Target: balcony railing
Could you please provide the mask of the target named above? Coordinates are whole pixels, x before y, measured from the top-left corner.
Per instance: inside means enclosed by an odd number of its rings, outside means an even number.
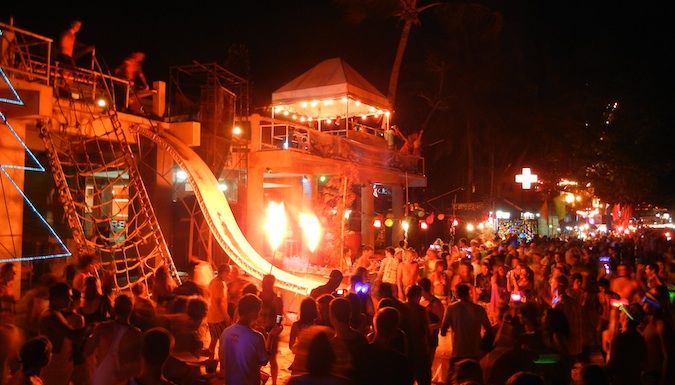
[[[90,50],[91,59],[89,68],[79,67],[65,68],[56,61],[53,48],[53,39],[22,29],[10,24],[0,23],[0,66],[8,76],[53,87],[60,87],[68,83],[73,98],[96,100],[103,98],[120,108],[129,106],[130,99],[136,95],[132,95],[133,89],[128,81],[108,74],[100,66],[94,49]],[[137,95],[142,97],[147,95]]]
[[[278,119],[264,118],[260,121],[261,143],[259,150],[283,150],[301,152],[327,158],[356,162],[360,164],[388,168],[421,175],[425,174],[424,158],[400,153],[388,149],[384,140],[378,136],[359,131],[355,131],[348,136],[341,132],[334,134],[330,131],[324,132],[295,123]],[[367,139],[368,144],[352,139],[357,133],[364,137],[358,139]]]

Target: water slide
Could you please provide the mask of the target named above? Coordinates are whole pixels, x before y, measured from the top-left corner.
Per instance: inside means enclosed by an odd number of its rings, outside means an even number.
[[[257,279],[261,279],[266,274],[273,274],[276,278],[276,287],[302,295],[308,295],[311,290],[325,282],[291,273],[272,265],[269,261],[262,257],[250,244],[238,226],[225,195],[219,189],[217,179],[201,157],[174,135],[165,131],[156,133],[146,128],[137,128],[138,132],[152,141],[169,154],[181,169],[185,171],[210,230],[220,246],[234,263],[250,275]]]

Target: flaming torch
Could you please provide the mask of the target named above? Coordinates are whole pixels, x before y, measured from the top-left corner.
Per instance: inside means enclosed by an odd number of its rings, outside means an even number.
[[[269,244],[273,251],[272,260],[273,264],[279,247],[285,238],[287,231],[287,218],[285,210],[284,203],[269,202],[266,211],[266,222],[264,227],[267,235]]]
[[[308,248],[310,252],[314,252],[318,246],[321,238],[322,232],[321,226],[318,219],[315,214],[307,213],[300,213],[299,224],[303,232],[304,238]]]

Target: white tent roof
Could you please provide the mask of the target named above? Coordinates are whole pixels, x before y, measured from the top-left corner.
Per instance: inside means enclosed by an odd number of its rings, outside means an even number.
[[[340,58],[332,58],[323,61],[277,90],[272,95],[272,104],[279,110],[286,110],[301,115],[316,118],[335,116],[341,116],[370,115],[390,110],[390,105],[387,98],[354,69]]]

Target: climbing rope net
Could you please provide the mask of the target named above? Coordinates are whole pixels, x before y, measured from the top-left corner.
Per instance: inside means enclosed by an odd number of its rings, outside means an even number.
[[[108,89],[106,84],[99,84],[104,80],[95,78],[88,82],[72,81],[56,93],[70,93],[68,98],[55,98],[55,110],[59,111],[43,124],[40,131],[49,155],[51,168],[70,228],[81,251],[96,253],[106,271],[114,277],[115,287],[120,290],[128,289],[136,283],[147,280],[159,266],[166,265],[172,275],[178,280],[177,274],[138,168],[139,138],[130,141],[114,109],[100,108],[89,100],[82,102],[72,98],[73,95],[81,96],[91,94],[91,86],[104,90]]]

